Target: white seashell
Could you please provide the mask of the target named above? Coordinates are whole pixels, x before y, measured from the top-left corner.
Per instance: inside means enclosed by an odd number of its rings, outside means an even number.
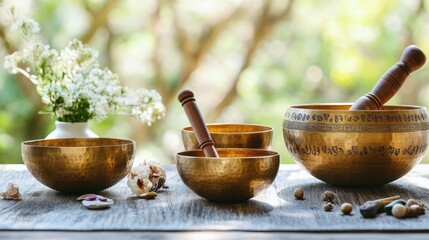
[[[105,201],[100,201],[97,197],[97,199],[92,201],[84,200],[83,199],[82,203],[86,208],[91,209],[102,209],[109,208],[112,204],[113,206],[114,201],[112,199],[108,199]]]

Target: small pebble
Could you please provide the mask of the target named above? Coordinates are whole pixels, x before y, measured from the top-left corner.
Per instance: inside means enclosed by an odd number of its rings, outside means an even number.
[[[303,189],[299,188],[297,188],[293,191],[295,192],[293,193],[295,198],[299,200],[302,200],[304,196],[304,192]]]
[[[97,199],[97,195],[93,194],[95,195],[90,195],[85,197],[83,200],[88,201],[93,201]]]
[[[379,212],[384,210],[384,206],[385,206],[384,202],[389,202],[400,199],[400,196],[398,195],[394,196],[388,197],[387,198],[379,199],[374,200],[365,202],[364,204],[359,207],[359,211],[363,217],[368,218],[374,218]]]
[[[335,193],[334,193],[330,191],[325,191],[321,196],[322,200],[328,202],[332,202],[330,203],[334,202],[335,197],[336,197]]]
[[[334,207],[334,205],[330,202],[325,202],[323,206],[324,211],[331,212]]]
[[[403,218],[405,217],[407,213],[407,209],[404,205],[400,204],[397,204],[393,206],[392,211],[392,215],[396,217],[397,218]]]
[[[95,194],[91,194],[93,193],[89,194],[85,194],[80,196],[75,200],[79,201],[83,201],[86,197],[94,195],[95,197]]]
[[[384,208],[384,212],[388,215],[392,215],[392,209],[394,205],[399,204],[400,204],[405,206],[406,204],[405,200],[401,199],[393,201],[391,203],[387,204]]]
[[[108,201],[108,198],[102,196],[98,196],[98,200],[104,202]]]
[[[83,200],[82,203],[86,208],[91,209],[102,209],[109,208],[112,204],[113,206],[114,201],[112,199],[108,199],[105,201],[100,201],[98,198],[94,200]]]
[[[368,201],[359,207],[359,211],[363,217],[368,218],[374,218],[380,210],[384,208],[382,201],[378,200],[373,200],[375,201]]]
[[[341,211],[342,211],[344,215],[348,215],[352,212],[353,208],[353,206],[349,203],[343,203],[341,206]]]

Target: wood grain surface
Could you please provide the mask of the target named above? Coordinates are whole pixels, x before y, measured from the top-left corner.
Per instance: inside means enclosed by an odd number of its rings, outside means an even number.
[[[2,231],[0,234],[0,239],[11,240],[27,240],[31,239],[50,240],[89,240],[134,240],[138,239],[173,240],[235,240],[239,239],[250,240],[282,240],[286,239],[303,240],[319,240],[323,239],[330,240],[384,240],[427,240],[429,235],[422,233],[398,233],[394,232],[384,233],[377,232],[365,233],[359,232],[358,234],[354,233],[333,232],[254,232],[232,231],[184,231],[176,232],[172,231],[168,232],[140,231],[141,232],[129,231],[96,231],[86,232],[64,231]]]
[[[9,182],[16,182],[19,186],[24,198],[20,201],[12,201],[0,200],[0,233],[10,233],[16,230],[37,231],[158,231],[261,231],[338,232],[343,233],[365,231],[402,231],[410,233],[429,232],[429,213],[415,218],[401,220],[382,214],[373,219],[364,219],[357,211],[358,206],[369,200],[400,194],[404,199],[413,198],[423,201],[426,205],[426,211],[429,204],[429,165],[420,165],[403,178],[390,184],[375,188],[340,188],[323,183],[312,177],[295,165],[282,165],[274,183],[266,192],[243,204],[218,204],[207,201],[197,196],[183,185],[173,164],[166,166],[168,178],[167,183],[171,188],[160,191],[156,199],[148,200],[133,198],[126,184],[126,179],[99,194],[114,199],[115,203],[109,210],[88,210],[75,200],[77,195],[65,195],[50,189],[37,182],[23,166],[11,165],[0,165],[0,191],[4,190]],[[332,191],[338,195],[333,212],[323,212],[321,194],[327,190]],[[354,206],[353,214],[349,216],[342,215],[338,207],[344,202],[349,202]],[[294,200],[293,191],[297,186],[305,190],[305,200]],[[25,231],[19,233],[25,236]]]

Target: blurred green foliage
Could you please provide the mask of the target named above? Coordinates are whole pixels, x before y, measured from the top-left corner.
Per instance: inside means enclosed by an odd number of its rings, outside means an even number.
[[[189,124],[176,98],[177,91],[186,86],[193,90],[207,122],[239,122],[264,124],[276,128],[272,149],[279,152],[283,163],[293,163],[284,145],[282,131],[282,118],[287,106],[300,103],[331,102],[352,102],[370,89],[382,74],[397,61],[402,51],[407,45],[416,44],[425,52],[429,54],[428,1],[416,0],[309,1],[255,0],[218,1],[204,0],[159,1],[151,0],[142,3],[130,0],[68,0],[64,1],[46,0],[29,1],[21,0],[15,2],[24,15],[32,17],[41,23],[44,40],[57,48],[63,48],[72,37],[82,39],[92,47],[98,49],[103,63],[118,74],[125,86],[153,88],[161,92],[167,104],[167,117],[150,128],[143,126],[135,120],[121,116],[114,116],[100,123],[91,122],[91,128],[101,136],[131,138],[137,140],[138,146],[137,158],[150,158],[165,162],[174,162],[175,152],[182,150],[180,129]],[[54,119],[37,113],[42,106],[33,87],[23,79],[8,74],[0,67],[0,163],[21,163],[20,143],[25,140],[45,137],[54,127]],[[428,67],[424,67],[410,77],[389,104],[409,104],[429,106]],[[19,37],[8,29],[7,15],[3,11],[0,15],[0,65],[6,54],[20,45]]]

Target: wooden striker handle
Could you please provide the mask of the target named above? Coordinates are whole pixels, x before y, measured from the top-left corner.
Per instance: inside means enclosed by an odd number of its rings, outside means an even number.
[[[425,54],[416,46],[412,45],[406,48],[403,53],[401,57],[400,61],[393,66],[387,71],[384,74],[378,81],[372,90],[368,93],[358,99],[352,106],[349,110],[376,110],[381,108],[390,98],[394,96],[411,72],[416,70],[423,66],[426,60]]]
[[[206,157],[214,157],[218,158],[219,156],[214,146],[214,142],[211,138],[206,125],[204,121],[201,113],[195,101],[194,94],[189,90],[183,90],[179,93],[178,98],[179,102],[181,103],[187,116],[190,123],[194,131],[200,147],[203,151]]]

